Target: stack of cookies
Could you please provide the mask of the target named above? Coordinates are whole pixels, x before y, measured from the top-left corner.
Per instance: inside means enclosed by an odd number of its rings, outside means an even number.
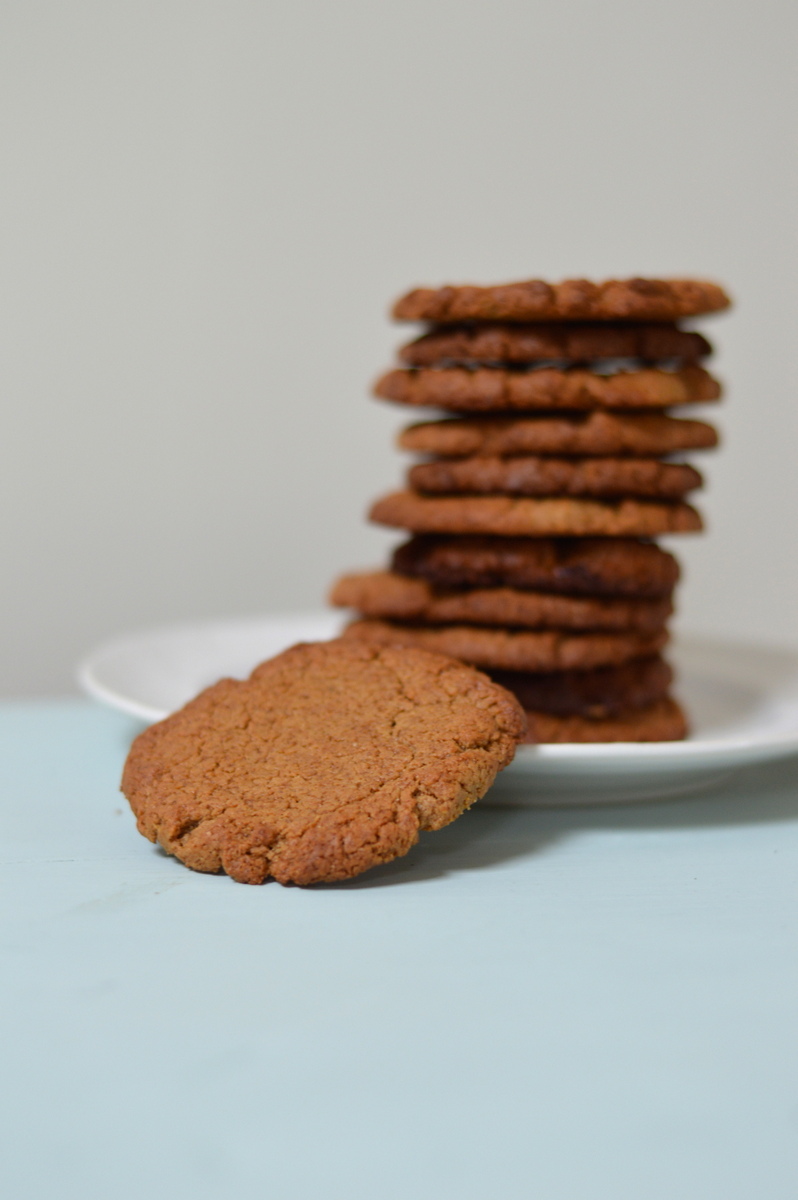
[[[721,387],[702,365],[712,348],[701,334],[680,326],[682,320],[726,308],[730,301],[719,286],[704,281],[633,279],[594,284],[583,280],[413,290],[394,306],[396,319],[428,323],[428,330],[399,350],[401,365],[376,382],[377,396],[403,405],[444,410],[445,418],[410,425],[399,437],[400,448],[424,456],[408,473],[407,489],[379,499],[370,512],[371,520],[412,533],[394,553],[390,570],[344,576],[334,588],[331,602],[360,612],[344,636],[377,644],[415,646],[449,654],[481,668],[516,695],[527,712],[531,742],[660,741],[685,737],[686,716],[669,693],[673,673],[662,656],[679,568],[675,558],[651,540],[659,535],[699,531],[702,519],[685,498],[703,483],[698,471],[671,456],[717,445],[717,431],[704,421],[671,415],[670,409],[719,399]]]

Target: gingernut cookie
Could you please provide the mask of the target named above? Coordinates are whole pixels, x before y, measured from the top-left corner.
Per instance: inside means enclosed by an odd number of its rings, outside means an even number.
[[[633,600],[567,596],[504,588],[437,590],[425,581],[386,571],[374,571],[341,577],[333,589],[329,599],[334,606],[354,608],[363,616],[387,618],[431,624],[450,623],[509,626],[537,629],[606,630],[649,633],[661,629],[673,611],[669,600]]]
[[[638,359],[645,362],[675,360],[685,363],[694,363],[712,353],[712,347],[701,334],[680,329],[673,324],[567,323],[512,324],[494,323],[438,327],[400,348],[398,357],[403,364],[416,367],[487,364],[525,364],[541,361],[555,361],[567,363],[588,363],[604,359]]]
[[[566,538],[418,535],[398,547],[393,554],[392,564],[394,572],[424,580],[436,588],[509,588],[580,595],[668,598],[679,579],[679,564],[673,555],[652,543],[623,538]]]
[[[657,654],[668,641],[665,629],[652,634],[618,633],[575,633],[559,631],[533,631],[460,625],[431,626],[364,618],[352,623],[343,633],[344,639],[364,642],[371,645],[408,646],[436,651],[485,668],[519,671],[550,671],[620,664],[638,658]]]
[[[327,643],[299,645],[258,666],[245,682],[225,679],[206,690],[178,712],[146,730],[132,743],[121,785],[136,815],[140,832],[198,872],[225,872],[239,882],[257,884],[270,876],[282,883],[308,884],[346,879],[407,852],[418,840],[419,831],[443,828],[486,792],[497,772],[511,761],[526,724],[516,699],[475,670],[441,656],[414,649],[391,649],[340,638]]]
[[[534,673],[528,672],[490,671],[490,677],[515,695],[525,710],[560,716],[580,716],[595,719],[617,716],[625,711],[647,707],[666,696],[673,677],[672,669],[659,655],[630,661],[622,665],[589,669]]]
[[[529,456],[505,458],[487,457],[442,460],[418,464],[408,471],[407,480],[409,486],[419,492],[429,494],[458,494],[538,496],[581,496],[601,498],[638,497],[675,500],[702,486],[703,480],[698,471],[686,464],[663,463],[655,459],[617,458],[601,458],[567,459]]]
[[[410,425],[398,437],[398,447],[408,451],[445,457],[462,458],[476,456],[509,457],[528,454],[603,456],[625,455],[652,456],[666,455],[679,451],[710,448],[717,445],[718,435],[713,426],[702,421],[672,417],[659,413],[628,413],[594,410],[580,413],[563,413],[551,416],[453,418]]]
[[[604,375],[578,368],[562,369],[545,367],[528,371],[493,368],[418,368],[394,369],[383,375],[374,385],[374,394],[378,397],[410,406],[431,407],[462,413],[490,413],[560,409],[572,410],[661,408],[717,400],[721,394],[720,384],[703,367],[691,366],[675,371],[650,368]]]
[[[545,712],[527,711],[528,729],[527,741],[534,743],[598,743],[621,742],[653,742],[683,740],[689,731],[684,713],[675,700],[668,696],[645,708],[628,710],[609,717],[595,718],[580,716],[556,716]]]
[[[499,496],[424,496],[412,491],[400,491],[380,499],[372,507],[368,516],[374,522],[419,533],[488,534],[503,536],[624,536],[647,537],[670,533],[699,531],[702,527],[701,518],[695,509],[683,503],[663,503],[646,500],[626,499],[617,502],[571,498],[538,498]]]
[[[718,284],[702,280],[633,278],[596,283],[582,279],[571,279],[555,284],[534,280],[492,286],[450,285],[435,289],[417,287],[398,300],[391,311],[395,319],[446,324],[470,321],[607,320],[670,321],[725,309],[730,305],[730,299]]]

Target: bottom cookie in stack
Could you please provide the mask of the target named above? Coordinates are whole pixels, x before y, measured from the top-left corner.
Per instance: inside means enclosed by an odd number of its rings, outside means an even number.
[[[530,742],[674,741],[685,736],[687,723],[678,705],[668,694],[673,672],[658,654],[667,641],[666,622],[672,610],[671,595],[680,571],[674,557],[652,543],[630,538],[544,538],[426,535],[413,537],[393,554],[392,570],[344,576],[333,588],[331,602],[360,612],[343,636],[376,644],[414,646],[447,653],[477,666],[517,695],[528,716]]]
[[[683,738],[687,730],[685,717],[679,706],[668,694],[673,677],[672,668],[658,655],[630,660],[622,666],[535,673],[488,671],[491,678],[514,693],[528,716],[528,740],[535,742],[671,741]]]

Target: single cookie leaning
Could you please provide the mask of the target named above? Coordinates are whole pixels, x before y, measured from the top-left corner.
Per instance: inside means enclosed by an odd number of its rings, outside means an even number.
[[[668,321],[721,310],[729,307],[730,299],[717,284],[702,280],[630,278],[597,283],[582,279],[571,279],[555,284],[534,280],[491,286],[462,285],[414,289],[396,302],[391,315],[400,320],[426,321],[444,324],[472,321],[605,320]]]
[[[564,370],[546,367],[530,371],[508,370],[487,367],[471,370],[459,367],[394,369],[381,377],[374,386],[374,394],[381,398],[412,406],[431,407],[462,413],[488,413],[561,409],[572,410],[661,408],[717,400],[721,394],[720,384],[704,368],[692,366],[676,371],[645,369],[603,375],[577,368]]]
[[[595,323],[574,324],[549,322],[533,324],[490,323],[437,328],[402,347],[399,352],[399,360],[406,365],[420,367],[498,363],[523,364],[547,360],[574,363],[586,363],[604,359],[630,358],[650,362],[669,360],[693,363],[710,354],[713,348],[701,334],[683,330],[670,323],[641,324]]]
[[[394,572],[420,579],[440,588],[472,587],[479,588],[506,587],[567,594],[650,598],[669,597],[679,578],[679,565],[674,556],[654,544],[621,538],[546,538],[420,535],[412,538],[394,550],[392,562]]]
[[[644,537],[670,533],[699,531],[702,527],[701,517],[691,506],[681,503],[660,503],[652,501],[627,499],[616,502],[570,498],[536,498],[501,496],[424,496],[412,491],[392,493],[372,505],[369,515],[374,522],[419,533],[488,534],[503,536],[629,536]]]
[[[707,423],[695,420],[675,418],[658,413],[644,414],[595,410],[584,413],[563,413],[555,416],[454,418],[411,425],[400,434],[398,444],[401,449],[444,457],[498,456],[503,457],[531,454],[659,456],[685,450],[715,447],[718,441],[717,431]]]
[[[504,588],[437,590],[425,581],[385,571],[346,575],[336,583],[330,596],[332,605],[356,609],[362,616],[390,618],[434,624],[457,623],[522,627],[531,629],[596,630],[650,633],[661,629],[673,611],[668,599],[636,600],[569,596]]]
[[[510,694],[464,664],[424,651],[385,648],[339,639],[328,643],[300,645],[257,667],[247,681],[222,680],[170,717],[145,731],[132,743],[121,785],[136,815],[140,832],[197,871],[225,871],[238,882],[261,883],[270,875],[282,883],[307,884],[345,879],[408,852],[422,830],[439,829],[456,818],[488,789],[497,772],[511,761],[526,727],[521,707]]]
[[[434,494],[490,494],[532,496],[582,496],[602,498],[641,497],[673,500],[682,498],[689,492],[702,486],[702,477],[693,467],[683,464],[665,463],[652,459],[594,457],[574,460],[551,457],[523,456],[508,458],[482,456],[455,460],[443,460],[418,464],[409,470],[407,480],[409,486],[419,492]]]
[[[657,654],[667,642],[668,636],[664,630],[652,634],[554,631],[533,631],[462,625],[433,626],[365,618],[354,622],[344,630],[343,638],[375,645],[416,647],[446,654],[484,668],[517,671],[550,671],[614,665]]]

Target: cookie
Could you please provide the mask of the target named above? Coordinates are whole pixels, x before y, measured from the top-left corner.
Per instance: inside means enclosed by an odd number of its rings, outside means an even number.
[[[518,671],[551,671],[565,669],[584,669],[597,666],[613,665],[657,654],[667,642],[668,636],[664,630],[651,634],[619,633],[576,633],[556,631],[526,631],[459,624],[431,626],[365,618],[353,623],[344,630],[343,638],[381,646],[407,646],[436,651],[488,669],[504,669]]]
[[[664,463],[655,459],[621,458],[599,458],[569,459],[529,456],[506,458],[484,457],[442,460],[418,464],[408,471],[407,480],[409,486],[420,493],[537,496],[579,496],[602,498],[641,497],[675,500],[702,486],[702,477],[693,467],[684,464]]]
[[[393,551],[392,565],[395,572],[426,581],[435,587],[510,588],[578,595],[617,596],[648,598],[669,597],[679,578],[679,566],[675,557],[655,544],[620,538],[507,538],[472,535],[456,537],[421,535],[412,538]]]
[[[702,367],[693,366],[677,371],[646,369],[603,375],[577,368],[566,370],[548,367],[527,371],[486,368],[420,368],[394,369],[383,375],[374,386],[375,396],[410,406],[431,407],[462,413],[491,413],[561,409],[572,410],[661,408],[717,400],[721,394],[720,384]]]
[[[712,347],[701,334],[683,330],[672,324],[617,324],[610,323],[560,324],[550,323],[520,325],[491,323],[436,328],[401,348],[398,357],[407,366],[424,367],[485,364],[524,364],[542,361],[570,363],[588,363],[605,359],[636,359],[646,362],[677,360],[683,363],[694,363],[712,353]]]
[[[257,668],[246,682],[224,679],[205,691],[180,711],[146,730],[132,743],[121,785],[136,815],[140,832],[198,872],[225,872],[240,883],[261,883],[270,875],[282,883],[307,884],[345,879],[405,853],[417,842],[420,830],[441,829],[486,792],[497,772],[509,763],[526,726],[518,701],[478,672],[450,659],[416,650],[392,649],[341,639],[326,643],[296,646]]]
[[[702,527],[701,518],[694,508],[682,503],[663,503],[646,500],[626,499],[616,502],[571,498],[539,498],[496,496],[424,496],[412,491],[399,491],[378,500],[370,509],[369,518],[376,523],[421,533],[478,533],[505,536],[624,536],[647,537],[661,534],[699,531]]]
[[[688,732],[687,720],[680,706],[671,698],[667,697],[645,708],[628,710],[609,717],[594,719],[582,716],[556,716],[545,712],[527,711],[528,741],[534,743],[587,743],[675,741],[684,739]]]
[[[681,451],[715,447],[718,441],[717,431],[710,424],[697,420],[676,418],[657,413],[640,414],[593,410],[582,413],[564,413],[553,416],[452,418],[412,425],[399,434],[398,445],[402,450],[445,457],[495,456],[504,457],[528,454],[554,454],[591,456],[618,455],[659,456]]]
[[[617,716],[626,711],[646,707],[665,697],[673,677],[672,669],[660,656],[630,661],[620,666],[602,667],[579,671],[529,672],[491,671],[489,676],[516,696],[524,709],[559,716],[580,716],[595,719]]]
[[[353,608],[366,617],[379,617],[427,623],[467,623],[545,629],[601,630],[652,632],[661,629],[673,611],[669,600],[635,600],[564,596],[505,588],[438,590],[424,581],[386,571],[375,571],[342,577],[333,588],[329,601],[335,606]]]
[[[725,309],[730,306],[730,299],[718,284],[702,280],[633,278],[596,283],[581,279],[571,279],[555,284],[534,280],[491,286],[462,285],[413,289],[394,304],[392,314],[395,319],[446,324],[473,321],[607,320],[670,321]]]

